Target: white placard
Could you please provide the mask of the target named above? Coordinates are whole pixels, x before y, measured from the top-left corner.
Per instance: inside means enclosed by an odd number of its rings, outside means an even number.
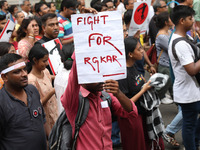
[[[8,20],[0,35],[0,42],[9,42],[11,36],[15,26],[15,23],[13,21],[9,20]]]
[[[148,15],[150,6],[151,6],[151,0],[147,0],[145,1],[135,2],[134,5],[133,13],[132,15],[131,22],[129,27],[129,31],[128,35],[131,36],[132,36],[139,30],[140,30],[140,34],[144,34],[146,31],[148,27],[147,20]]]
[[[74,39],[76,59],[77,65],[78,78],[79,84],[88,83],[103,82],[108,79],[112,79],[116,80],[126,78],[126,66],[124,44],[123,30],[122,23],[122,19],[121,14],[117,11],[108,11],[104,12],[101,12],[95,15],[93,14],[76,14],[71,16]]]
[[[59,53],[59,51],[63,50],[62,49],[62,45],[59,39],[57,38],[55,39],[42,44],[42,46],[44,46],[49,52],[49,60],[48,60],[50,68],[51,68],[52,72],[54,75],[58,74],[59,70],[60,72],[64,66],[62,62],[61,61],[61,57]]]

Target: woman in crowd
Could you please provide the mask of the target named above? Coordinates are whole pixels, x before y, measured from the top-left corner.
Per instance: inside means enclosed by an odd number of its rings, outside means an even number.
[[[62,112],[63,108],[61,103],[60,98],[64,92],[67,86],[68,81],[68,77],[70,72],[71,66],[72,68],[73,60],[72,61],[71,57],[74,51],[74,44],[72,43],[66,45],[65,46],[64,44],[61,52],[61,61],[63,62],[64,68],[59,72],[58,73],[55,78],[54,83],[55,90],[58,104],[58,108],[59,114]]]
[[[18,47],[19,54],[23,57],[26,62],[27,60],[30,49],[33,47],[34,43],[38,40],[35,37],[39,35],[39,28],[37,20],[33,18],[27,18],[27,19],[25,18],[22,22],[22,23],[20,27],[17,31],[17,35]]]
[[[16,51],[13,45],[14,44],[12,44],[8,42],[0,42],[0,57],[8,53],[16,53]],[[2,88],[4,83],[1,77],[0,78],[0,90]]]
[[[140,103],[143,99],[143,95],[147,90],[151,88],[150,83],[151,82],[149,82],[145,84],[144,85],[145,81],[141,73],[138,72],[135,66],[135,62],[142,59],[143,55],[143,50],[140,43],[139,42],[136,38],[132,37],[128,37],[124,39],[125,46],[126,58],[127,74],[127,78],[125,79],[119,80],[119,86],[121,91],[136,104],[138,110],[138,114],[139,114],[137,118],[118,118],[119,126],[120,126],[122,145],[124,150],[132,150],[134,147],[134,150],[150,150],[152,145],[151,141],[149,139],[147,134],[145,121],[146,117],[146,110],[142,107],[141,107]],[[164,145],[163,140],[159,140],[160,143],[159,143],[161,150],[164,150]]]
[[[57,103],[55,95],[55,90],[52,86],[52,79],[54,79],[54,76],[50,75],[49,71],[45,68],[48,64],[48,62],[49,54],[47,50],[39,44],[37,44],[32,47],[28,56],[28,58],[32,67],[31,71],[28,75],[29,83],[34,85],[38,90],[39,91],[42,105],[43,105],[46,116],[46,119],[45,128],[47,136],[49,135],[52,128],[58,117],[58,110]]]
[[[157,34],[155,43],[157,52],[158,68],[158,72],[163,74],[167,74],[169,77],[169,79],[165,87],[158,91],[159,98],[160,98],[162,103],[167,104],[171,101],[174,102],[171,100],[166,98],[165,95],[168,90],[169,90],[170,96],[173,98],[172,84],[170,76],[169,62],[168,49],[168,43],[170,35],[171,34],[170,29],[173,25],[170,18],[169,17],[169,13],[167,12],[162,12],[155,18],[156,24],[156,25],[159,29],[158,34]]]

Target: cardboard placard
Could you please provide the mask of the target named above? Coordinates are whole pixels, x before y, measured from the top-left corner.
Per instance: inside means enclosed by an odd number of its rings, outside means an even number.
[[[62,62],[61,63],[61,58],[60,54],[59,54],[62,49],[62,45],[59,39],[57,38],[55,39],[54,39],[45,43],[42,44],[42,46],[46,48],[49,52],[49,61],[48,59],[49,65],[54,75],[58,74],[59,70],[60,72],[64,66]]]
[[[15,26],[15,23],[13,21],[9,20],[8,20],[0,35],[0,42],[9,42],[9,40],[11,36]]]
[[[97,14],[80,14],[72,15],[72,25],[74,38],[76,59],[77,65],[78,78],[79,84],[88,83],[103,82],[108,79],[112,79],[116,80],[126,78],[126,66],[124,44],[123,30],[122,23],[122,19],[121,14],[117,11],[108,11],[104,12],[101,12]]]
[[[131,21],[129,28],[129,32],[128,34],[129,36],[133,36],[139,29],[141,34],[142,34],[146,32],[148,26],[147,21],[148,14],[149,12],[149,8],[151,5],[151,0],[145,0],[147,1],[136,2],[134,3],[134,7],[132,16]]]

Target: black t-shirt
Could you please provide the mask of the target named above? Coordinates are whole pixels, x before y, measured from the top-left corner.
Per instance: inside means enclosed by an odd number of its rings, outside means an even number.
[[[131,66],[133,67],[127,67],[127,77],[128,78],[117,81],[119,82],[119,87],[122,92],[130,99],[131,98],[139,92],[144,83],[144,81],[141,74],[138,72],[135,66]],[[143,99],[142,95],[136,102],[137,103],[135,103],[138,109],[138,113],[140,114],[144,114],[145,112],[145,110],[140,106],[139,101]]]
[[[51,40],[52,40],[54,39],[50,39],[44,36],[41,38],[41,39],[34,43],[36,44],[34,45],[38,44],[42,44]]]
[[[46,135],[44,129],[45,116],[44,113],[43,108],[40,102],[40,96],[36,88],[32,85],[28,85],[28,86],[24,88],[26,92],[27,96],[28,106],[26,106],[24,102],[15,98],[10,94],[8,93],[4,87],[0,90],[0,150],[46,150]]]

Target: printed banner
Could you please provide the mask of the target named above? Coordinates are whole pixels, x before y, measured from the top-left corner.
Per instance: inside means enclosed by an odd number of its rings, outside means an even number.
[[[128,34],[129,36],[133,36],[139,29],[140,31],[140,33],[143,34],[146,32],[148,26],[147,21],[148,14],[149,12],[149,8],[151,5],[151,0],[147,0],[147,1],[136,2],[134,3],[134,7],[131,21],[129,29],[129,33]]]
[[[60,72],[64,66],[62,62],[61,61],[61,57],[59,53],[60,53],[62,49],[62,45],[59,39],[57,37],[56,39],[49,41],[41,45],[44,47],[49,51],[49,61],[48,59],[49,65],[54,75],[58,74],[59,70]]]
[[[9,40],[11,36],[15,26],[15,23],[13,21],[9,20],[8,20],[0,35],[0,42],[9,42]]]

